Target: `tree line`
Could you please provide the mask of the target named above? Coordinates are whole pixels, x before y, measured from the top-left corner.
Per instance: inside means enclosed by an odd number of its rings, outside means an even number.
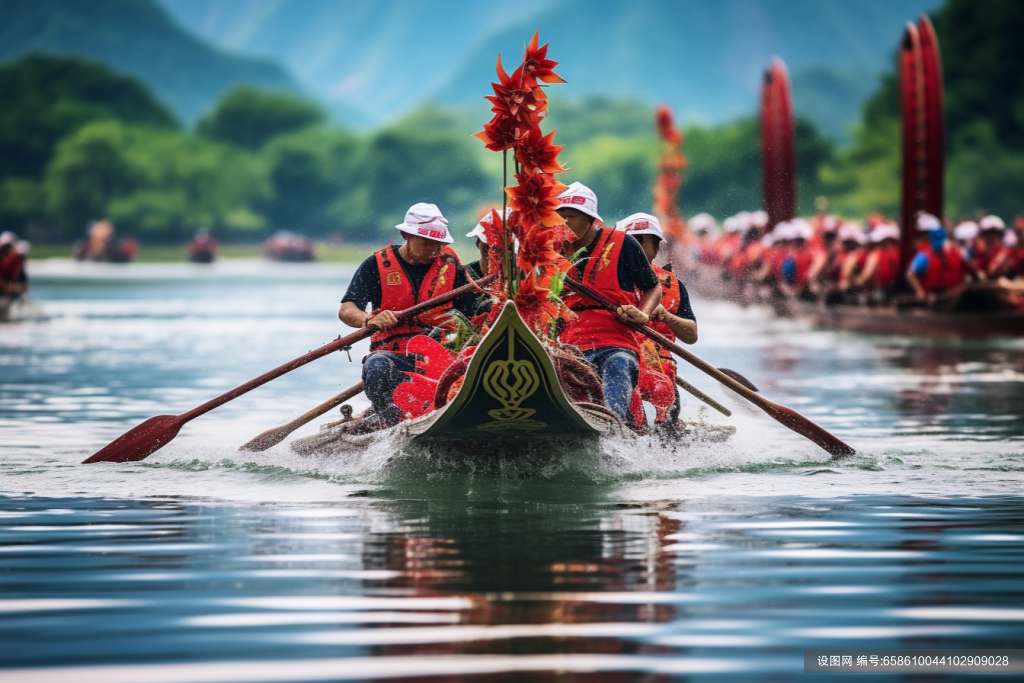
[[[456,233],[468,231],[483,208],[501,202],[501,156],[487,152],[471,136],[486,118],[485,105],[460,109],[426,105],[376,130],[362,133],[333,125],[317,105],[295,96],[240,87],[230,92],[189,131],[140,82],[98,64],[70,58],[34,55],[0,66],[0,210],[0,229],[12,229],[39,241],[70,242],[81,236],[90,221],[109,217],[121,232],[151,243],[181,243],[201,227],[228,241],[255,241],[281,229],[357,243],[379,242],[414,201],[436,202],[448,216]],[[944,56],[948,120],[947,206],[953,216],[995,212],[1007,216],[1021,211],[1024,167],[1024,59],[1014,42],[1024,23],[1024,6],[1011,0],[950,0],[934,16]],[[652,105],[607,97],[567,100],[552,92],[551,113],[544,129],[557,128],[556,142],[568,145],[560,157],[570,169],[561,179],[583,181],[597,192],[607,221],[649,208],[660,145],[653,128]],[[799,211],[812,212],[816,196],[827,196],[836,212],[855,219],[873,210],[896,216],[899,198],[898,85],[890,72],[866,104],[852,144],[839,149],[807,120],[798,119],[796,131]],[[687,215],[704,211],[719,216],[760,207],[760,144],[757,117],[753,114],[721,125],[685,125],[684,153],[688,158],[680,204]]]

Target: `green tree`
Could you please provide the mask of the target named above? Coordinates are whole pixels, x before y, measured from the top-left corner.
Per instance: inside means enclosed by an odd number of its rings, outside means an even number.
[[[257,151],[274,137],[295,131],[322,122],[325,118],[324,112],[316,105],[299,98],[281,93],[267,92],[243,86],[230,91],[210,113],[200,119],[196,129],[200,134],[210,139]]]
[[[314,236],[323,236],[341,228],[351,229],[351,225],[365,222],[368,218],[365,206],[358,208],[346,199],[359,193],[364,184],[360,172],[366,144],[355,135],[344,131],[333,131],[321,128],[309,128],[277,138],[268,144],[264,152],[268,169],[271,195],[265,210],[268,222],[275,229],[287,229]]]
[[[178,127],[173,116],[143,84],[133,78],[117,74],[103,65],[72,58],[32,55],[0,67],[0,157],[0,179],[11,177],[39,179],[52,158],[58,142],[90,121],[106,119],[170,128]]]

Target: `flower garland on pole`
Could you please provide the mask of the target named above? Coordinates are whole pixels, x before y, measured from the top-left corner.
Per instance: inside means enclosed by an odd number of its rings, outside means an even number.
[[[511,297],[524,319],[541,338],[552,339],[557,336],[559,319],[574,316],[558,298],[562,281],[571,264],[560,252],[576,238],[556,211],[561,204],[558,197],[567,187],[555,179],[555,174],[567,170],[556,160],[564,145],[554,145],[555,130],[545,135],[539,125],[549,109],[543,84],[566,82],[553,71],[558,62],[547,59],[548,44],[538,48],[539,30],[527,46],[522,63],[510,76],[504,71],[499,54],[496,69],[499,82],[491,84],[495,95],[485,97],[492,105],[493,118],[476,135],[489,150],[503,153],[503,181],[509,149],[513,151],[516,185],[504,187],[506,201],[512,210],[503,222],[497,210],[492,211],[491,225],[488,229],[489,261],[492,271],[502,273],[492,292],[500,304],[491,310],[494,316],[504,301]],[[517,257],[513,247],[517,239],[519,248]]]
[[[688,162],[681,151],[683,136],[674,126],[672,110],[666,105],[661,105],[657,108],[655,118],[656,128],[664,143],[664,148],[659,161],[659,172],[653,189],[654,201],[654,213],[658,216],[663,227],[669,235],[677,240],[685,242],[689,235],[677,202],[677,197],[682,185],[681,173]]]

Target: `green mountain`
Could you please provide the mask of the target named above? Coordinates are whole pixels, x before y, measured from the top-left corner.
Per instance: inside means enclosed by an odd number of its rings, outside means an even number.
[[[244,84],[299,93],[300,88],[283,68],[268,60],[232,55],[210,45],[178,26],[163,9],[151,0],[4,0],[0,7],[0,61],[11,61],[28,54],[37,53],[82,57],[107,64],[116,71],[135,76],[145,83],[184,121],[190,123],[212,107],[221,96],[235,85]]]
[[[282,61],[311,91],[334,108],[360,112],[368,124],[379,124],[430,100],[451,104],[479,103],[494,75],[494,60],[499,51],[509,64],[517,60],[525,42],[538,27],[569,84],[556,90],[578,100],[593,94],[671,104],[682,119],[718,122],[754,111],[762,70],[774,54],[782,57],[791,69],[797,110],[835,137],[842,137],[859,113],[859,105],[888,68],[905,22],[940,5],[940,0],[640,0],[521,0],[511,5],[500,0],[447,0],[443,3],[402,0],[305,0],[301,3],[278,0],[159,0],[183,25],[224,48]]]

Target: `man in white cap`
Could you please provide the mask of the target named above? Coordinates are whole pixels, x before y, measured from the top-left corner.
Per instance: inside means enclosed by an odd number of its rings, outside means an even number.
[[[934,305],[941,299],[946,307],[954,306],[963,290],[965,278],[965,268],[960,250],[949,243],[945,230],[938,218],[925,212],[919,212],[916,218],[918,231],[917,252],[911,261],[906,276],[918,300],[930,306]]]
[[[479,260],[464,265],[472,279],[478,279],[489,274],[489,248],[487,236],[487,230],[492,227],[493,212],[488,210],[480,219],[472,231],[466,235],[470,238],[474,238],[477,249],[480,256]],[[508,206],[505,210],[505,219],[511,214],[512,208]]]
[[[976,241],[971,260],[970,267],[981,279],[993,279],[998,278],[1005,266],[1008,254],[1003,242],[1006,227],[1004,222],[1000,217],[993,215],[987,215],[979,221],[979,237]]]
[[[27,278],[24,265],[25,258],[16,247],[18,242],[17,237],[13,232],[7,231],[0,233],[0,295],[20,296],[26,292],[28,288]]]
[[[871,246],[861,271],[854,279],[853,283],[855,287],[869,290],[873,301],[880,303],[887,303],[895,293],[899,280],[900,251],[898,245],[900,230],[896,224],[884,222],[877,225],[869,234]]]
[[[404,221],[396,226],[406,241],[399,247],[390,244],[365,260],[356,271],[342,300],[338,318],[351,327],[374,329],[371,339],[371,353],[364,359],[362,375],[367,396],[373,404],[374,414],[352,428],[353,432],[385,428],[398,423],[404,415],[391,399],[395,389],[415,368],[415,359],[405,353],[411,337],[430,332],[453,307],[468,316],[473,315],[478,299],[473,293],[400,324],[394,312],[440,295],[467,283],[465,272],[449,245],[453,241],[446,219],[435,204],[417,203],[407,211]]]
[[[577,239],[569,246],[568,254],[584,251],[569,275],[593,288],[618,305],[615,314],[569,289],[563,290],[563,300],[578,316],[561,334],[561,342],[579,347],[589,361],[596,366],[603,383],[607,404],[629,425],[639,428],[631,415],[630,406],[639,375],[639,349],[632,330],[625,322],[630,321],[647,324],[662,295],[661,286],[639,243],[623,231],[605,227],[597,211],[597,197],[589,188],[574,181],[560,197],[562,206],[557,210]]]
[[[695,343],[698,337],[697,324],[686,288],[671,271],[653,264],[664,238],[659,221],[653,214],[635,213],[616,224],[616,229],[622,230],[638,241],[662,288],[662,299],[650,316],[652,328],[674,341],[678,340],[689,345]],[[676,370],[675,359],[671,352],[648,339],[636,336],[643,352],[642,359],[649,369],[655,369],[667,375],[674,389],[675,400],[666,414],[660,408],[658,419],[673,424],[678,417],[680,407],[678,389],[675,384]]]

